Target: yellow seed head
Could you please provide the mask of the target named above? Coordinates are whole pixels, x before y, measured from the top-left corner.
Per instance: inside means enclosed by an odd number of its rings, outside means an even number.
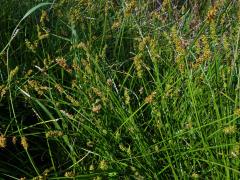
[[[195,44],[195,50],[198,55],[200,54],[201,50],[200,43],[198,39]]]
[[[29,146],[27,140],[28,139],[24,136],[22,137],[21,138],[21,144],[25,150],[27,150]]]
[[[161,16],[160,12],[156,11],[155,11],[151,13],[151,18],[154,20],[162,20],[161,17]]]
[[[108,165],[106,161],[105,160],[101,160],[103,161],[100,161],[99,168],[102,170],[107,170],[108,169]]]
[[[232,125],[225,127],[223,130],[224,134],[228,135],[229,134],[233,134],[237,132],[237,128],[236,125]]]
[[[5,148],[6,146],[7,140],[5,136],[1,134],[0,137],[0,148]]]
[[[195,173],[192,173],[191,177],[194,179],[198,179],[200,177],[199,174],[198,174],[194,172]]]
[[[115,20],[117,21],[114,21],[111,28],[113,29],[117,29],[121,26],[121,22],[119,20]]]
[[[94,180],[102,180],[102,177],[98,176],[93,179]]]
[[[179,65],[178,63],[178,68],[181,73],[184,73],[185,69],[185,64],[181,63]]]
[[[127,17],[131,15],[132,11],[136,8],[137,4],[136,0],[132,0],[128,3],[127,3],[124,15],[126,16],[124,17]]]
[[[25,77],[28,77],[32,74],[33,70],[31,69],[29,69],[25,75]]]
[[[211,38],[215,45],[216,43],[217,45],[217,39],[218,41],[217,36],[216,29],[216,25],[214,20],[213,19],[210,23],[210,32]]]
[[[131,151],[132,153],[130,146],[126,149],[127,154],[130,156],[131,156]]]
[[[129,91],[126,87],[124,90],[124,94],[125,104],[128,105],[130,104],[130,100]]]
[[[31,42],[27,39],[25,39],[25,43],[26,47],[34,53],[36,53],[36,50],[38,46],[38,41]]]
[[[173,26],[171,30],[171,35],[173,43],[175,44],[176,52],[181,55],[184,54],[185,50],[183,47],[183,42],[182,42],[183,40],[179,37],[176,26]]]
[[[45,30],[43,31],[41,30],[39,25],[37,25],[37,26],[38,40],[42,40],[49,37],[49,32]]]
[[[77,46],[77,48],[82,49],[86,52],[88,51],[87,45],[83,42],[80,42]]]
[[[9,76],[9,77],[10,82],[17,73],[19,69],[19,67],[17,65],[12,71],[11,69]]]
[[[94,146],[94,142],[89,140],[86,144],[88,147],[92,148]]]
[[[202,35],[201,39],[203,47],[202,49],[202,53],[199,52],[200,55],[199,56],[196,60],[194,64],[192,65],[193,69],[196,69],[203,64],[208,60],[211,58],[211,53],[210,48],[207,37],[205,36],[207,35]]]
[[[107,44],[105,44],[100,54],[99,55],[100,58],[105,59],[106,59],[107,48],[108,48]],[[98,63],[98,56],[95,57],[95,58]]]
[[[234,114],[237,116],[240,116],[240,108],[234,110]]]
[[[89,168],[90,171],[93,171],[95,169],[93,164],[91,164]]]
[[[60,94],[62,94],[64,91],[63,87],[59,84],[55,84],[55,88],[57,89]]]
[[[212,21],[216,15],[217,11],[217,7],[216,6],[212,6],[214,7],[210,8],[207,14],[207,17],[208,21]]]
[[[33,177],[32,180],[45,180],[45,177],[41,175],[35,177]]]
[[[76,174],[72,171],[69,171],[65,172],[64,176],[67,177],[74,177],[75,175]]]
[[[160,149],[158,145],[155,145],[154,148],[155,152],[158,153],[160,152]]]
[[[137,54],[134,58],[134,65],[137,72],[137,76],[140,78],[142,78],[143,73],[142,66],[142,54],[141,53]]]
[[[204,61],[202,56],[200,56],[196,59],[195,63],[192,64],[192,68],[194,69],[198,69],[199,67],[200,65],[201,67],[201,63],[202,65]]]
[[[207,37],[204,35],[202,36],[203,50],[203,56],[202,54],[204,61],[205,61],[210,59],[211,53],[208,41]]]
[[[28,85],[29,83],[30,87],[34,89],[40,96],[44,94],[44,92],[48,90],[49,88],[45,86],[43,86],[38,82],[34,80],[28,80]]]
[[[119,149],[122,151],[126,151],[126,147],[121,143],[120,145],[119,143]]]
[[[148,96],[145,98],[145,103],[151,104],[153,101],[156,94],[155,90],[154,92],[153,92]]]
[[[92,108],[92,111],[95,113],[99,113],[102,107],[101,104],[94,104]]]
[[[121,135],[120,131],[117,131],[115,134],[114,138],[117,142],[118,141],[121,139]]]
[[[60,57],[56,59],[57,64],[65,70],[70,73],[72,72],[72,69],[69,68],[67,64],[65,59],[62,57]]]
[[[130,169],[134,172],[138,171],[137,170],[134,166],[130,166]]]
[[[46,138],[55,137],[60,137],[64,135],[62,131],[58,130],[54,130],[46,132]]]
[[[189,122],[185,125],[186,130],[187,129],[192,129],[193,127],[193,125],[191,121]]]
[[[42,10],[42,13],[40,18],[40,22],[43,27],[45,27],[45,21],[49,21],[49,18],[47,12],[44,10]]]
[[[65,116],[70,119],[73,119],[74,118],[72,114],[69,113],[64,110],[60,110],[61,113]]]
[[[158,62],[157,61],[157,58],[161,57],[159,55],[159,54],[157,46],[158,42],[156,40],[152,39],[150,41],[150,48],[151,58],[154,63]]]
[[[17,139],[16,135],[15,137],[14,135],[12,138],[12,142],[15,146],[16,145]]]
[[[109,78],[108,80],[107,78],[107,85],[111,87],[113,84],[113,80]]]
[[[226,35],[226,33],[223,34],[223,40],[222,38],[223,42],[223,46],[225,51],[228,52],[230,51],[230,44]]]
[[[7,91],[7,86],[1,85],[0,86],[0,97],[3,98]]]
[[[171,0],[163,0],[162,3],[161,11],[162,13],[166,13],[167,9],[171,6],[170,1]]]
[[[66,98],[75,106],[80,106],[80,103],[71,96],[70,95],[66,95]]]
[[[86,72],[90,75],[94,74],[93,73],[90,62],[88,60],[82,59],[81,61],[83,66],[84,66]]]
[[[76,71],[80,71],[80,67],[78,61],[79,60],[75,57],[73,60],[72,68]]]
[[[98,97],[102,97],[102,93],[98,88],[92,87],[92,89],[95,95],[96,94]]]
[[[143,94],[144,90],[143,86],[142,88],[141,86],[139,90],[138,90],[140,94]]]
[[[139,51],[143,51],[145,48],[147,44],[150,40],[150,38],[151,37],[147,36],[143,38],[141,42],[140,42],[138,47]]]
[[[230,153],[231,156],[235,158],[238,158],[240,155],[240,143],[237,143],[233,148]]]

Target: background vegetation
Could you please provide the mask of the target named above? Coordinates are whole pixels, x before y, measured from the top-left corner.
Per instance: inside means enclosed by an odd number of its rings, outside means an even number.
[[[239,179],[240,148],[239,133],[240,97],[239,39],[240,35],[240,3],[236,0],[203,1],[135,0],[110,1],[106,0],[54,0],[49,2],[42,0],[21,1],[9,0],[1,1],[0,24],[0,178],[5,179],[149,179]]]

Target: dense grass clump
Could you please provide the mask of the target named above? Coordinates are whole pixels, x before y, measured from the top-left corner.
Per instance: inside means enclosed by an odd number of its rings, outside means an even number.
[[[240,36],[240,1],[221,0],[217,1],[122,0],[118,1],[98,0],[54,0],[50,2],[37,0],[20,3],[13,0],[1,2],[2,9],[0,15],[0,179],[134,179],[239,179],[240,147],[239,134],[240,100],[239,40]]]

